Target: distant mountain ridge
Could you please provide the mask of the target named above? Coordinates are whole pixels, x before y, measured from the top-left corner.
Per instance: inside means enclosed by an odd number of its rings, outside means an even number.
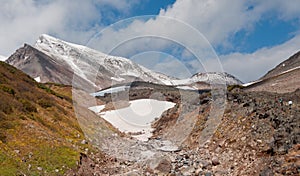
[[[265,75],[260,79],[265,79],[270,77],[275,76],[284,72],[286,72],[292,69],[294,69],[300,67],[300,51],[299,51],[286,60],[277,65],[276,67],[271,70]]]
[[[6,62],[17,67],[34,78],[39,78],[41,82],[53,82],[71,85],[71,84],[86,87],[91,86],[97,89],[102,89],[116,84],[120,84],[135,81],[142,81],[165,85],[182,85],[191,84],[197,82],[201,82],[217,84],[217,83],[236,84],[241,84],[241,81],[231,75],[224,73],[207,73],[197,74],[190,78],[181,80],[159,73],[152,71],[125,58],[113,56],[110,56],[87,47],[63,41],[45,34],[42,34],[33,47],[26,45],[22,48],[18,49]],[[74,83],[74,77],[76,78]]]
[[[300,52],[297,52],[297,53],[293,55],[286,60],[279,64],[265,75],[257,81],[254,82],[246,86],[246,90],[253,91],[264,91],[280,93],[292,92],[299,88],[300,88]]]

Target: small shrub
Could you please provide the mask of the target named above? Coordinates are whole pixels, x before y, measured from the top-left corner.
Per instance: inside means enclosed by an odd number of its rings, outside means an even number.
[[[227,88],[228,91],[232,91],[234,89],[239,88],[237,89],[241,89],[245,88],[241,85],[229,85]]]
[[[51,118],[55,121],[53,122],[62,121],[63,119],[60,114],[59,114],[56,112],[55,111],[53,118]]]
[[[53,92],[50,88],[45,85],[41,83],[39,83],[38,86],[38,88],[42,89],[49,93],[52,93]]]
[[[3,141],[1,142],[6,143],[6,138],[7,138],[4,130],[0,130],[0,141]]]
[[[42,108],[46,108],[45,109],[53,106],[54,104],[51,100],[41,99],[39,101],[38,99],[38,103]]]
[[[14,124],[9,121],[5,121],[0,123],[0,127],[3,131],[4,128],[4,130],[11,129],[14,127]]]
[[[26,116],[22,115],[19,117],[21,120],[26,120],[27,119]]]
[[[68,101],[73,101],[71,99],[61,94],[57,93],[45,85],[46,84],[39,83],[38,86],[39,88],[44,90],[49,93],[61,99],[66,99]]]
[[[21,109],[25,112],[37,112],[37,109],[33,104],[26,100],[22,99],[20,100],[19,100],[22,104],[23,105],[23,109]]]
[[[11,114],[13,112],[13,108],[12,107],[10,104],[6,102],[0,101],[0,111],[1,111],[6,114]]]
[[[4,85],[0,85],[0,89],[3,90],[3,91],[8,93],[12,95],[15,95],[15,90],[12,88],[8,86]]]
[[[10,72],[11,73],[13,74],[17,72],[17,69],[14,67],[4,62],[0,62],[0,65]]]

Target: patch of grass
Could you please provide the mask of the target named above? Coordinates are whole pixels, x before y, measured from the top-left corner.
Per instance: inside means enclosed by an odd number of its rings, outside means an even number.
[[[232,91],[234,89],[239,88],[237,89],[242,89],[245,87],[241,85],[229,85],[227,88],[228,91]]]
[[[17,71],[18,70],[14,67],[8,64],[6,64],[6,63],[1,61],[0,64],[0,66],[5,68],[7,70],[12,74],[15,74]]]
[[[20,163],[14,159],[10,157],[4,153],[0,150],[0,172],[1,176],[9,176],[18,175],[22,174],[18,171],[22,170],[26,170],[25,169],[24,165],[20,165]]]
[[[79,157],[79,153],[76,151],[71,149],[71,148],[64,146],[50,147],[52,146],[42,146],[33,152],[33,156],[29,161],[29,162],[33,167],[32,166],[32,171],[37,171],[36,168],[38,167],[42,167],[44,172],[45,171],[46,171],[48,175],[55,175],[58,173],[55,173],[55,169],[59,169],[60,173],[61,174],[62,174],[71,168],[75,168],[76,164],[76,160],[77,161]]]
[[[38,103],[41,107],[46,109],[47,108],[54,106],[53,99],[52,101],[50,100],[45,99],[41,99],[37,101],[39,102]]]
[[[51,94],[61,99],[64,99],[70,102],[72,102],[72,100],[68,97],[58,93],[54,91],[50,88],[44,84],[40,83],[38,84],[38,88],[42,89]]]

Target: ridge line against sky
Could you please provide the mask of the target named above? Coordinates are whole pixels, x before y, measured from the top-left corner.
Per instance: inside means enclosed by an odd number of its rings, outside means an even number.
[[[300,7],[300,1],[296,0],[289,0],[285,1],[277,0],[266,0],[262,1],[258,0],[243,1],[237,0],[167,0],[163,1],[139,0],[88,0],[83,2],[79,0],[70,1],[66,0],[40,1],[28,0],[0,0],[1,4],[0,9],[0,21],[1,25],[0,32],[1,37],[0,44],[0,54],[7,57],[20,47],[25,43],[29,43],[34,44],[40,34],[46,33],[70,42],[81,44],[86,44],[90,37],[108,25],[126,18],[138,15],[151,15],[166,16],[181,20],[191,25],[201,32],[208,39],[219,56],[224,70],[236,76],[244,82],[258,79],[269,70],[293,54],[300,50],[300,36],[299,32],[300,16],[300,12],[297,7]],[[170,61],[170,57],[164,60],[155,60],[151,62],[145,60],[138,63],[157,71],[163,72],[163,68],[171,68],[175,71],[183,64],[178,64],[184,55],[177,54]],[[181,37],[185,35],[182,31],[174,31],[174,35]],[[154,28],[160,22],[159,19],[153,19]],[[197,71],[199,64],[188,63],[196,68],[190,68]],[[205,65],[213,67],[208,61]],[[140,31],[147,30],[143,29],[139,26]],[[131,24],[131,28],[134,28],[134,24]],[[136,31],[131,30],[131,34]],[[119,35],[116,31],[114,34]]]

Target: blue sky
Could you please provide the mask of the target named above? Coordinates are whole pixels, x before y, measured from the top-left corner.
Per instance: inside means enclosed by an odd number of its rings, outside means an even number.
[[[123,43],[124,46],[120,47],[120,52],[115,54],[126,57],[153,70],[179,77],[186,77],[198,71],[218,71],[215,60],[210,59],[215,51],[223,71],[233,74],[244,82],[255,80],[264,75],[269,70],[293,54],[300,50],[300,12],[298,8],[300,4],[299,0],[284,1],[280,0],[252,0],[248,1],[232,0],[121,0],[73,0],[72,2],[60,0],[46,1],[26,0],[22,1],[16,0],[3,0],[0,9],[0,21],[1,25],[0,32],[0,55],[8,56],[25,43],[34,44],[40,34],[46,33],[67,41],[84,45],[96,34],[115,23],[128,18],[144,15],[157,15],[153,18],[146,18],[140,22],[140,18],[135,18],[123,25],[124,29],[108,31],[93,45],[89,42],[87,46],[106,52],[105,48],[112,46],[114,41],[119,41],[123,36],[131,37],[150,34],[155,35],[167,33],[170,38],[165,40],[146,37]],[[180,47],[176,41],[184,41],[190,37],[187,45],[197,44],[203,55],[199,63],[194,54],[182,46]],[[196,41],[190,36],[189,29],[179,29],[179,27],[173,24],[179,21],[202,33],[205,39]],[[169,23],[159,18],[166,17],[170,18]],[[208,48],[205,52],[201,47]]]
[[[231,36],[230,41],[232,45],[231,47],[226,47],[218,46],[214,48],[219,55],[228,54],[234,52],[247,53],[251,53],[261,48],[275,46],[283,43],[289,40],[294,37],[299,30],[299,19],[284,20],[279,18],[277,13],[272,12],[268,14],[267,13],[265,18],[263,18],[256,23],[251,30],[241,30],[237,32]],[[109,9],[115,14],[116,18],[114,19],[103,19],[103,24],[109,25],[123,18],[127,18],[135,16],[148,15],[158,15],[161,9],[166,9],[174,4],[177,0],[158,0],[156,1],[146,0],[134,6],[128,14],[124,15],[113,9]]]
[[[238,32],[232,37],[231,41],[234,47],[227,50],[222,51],[217,49],[218,53],[223,54],[227,54],[230,52],[235,52],[250,53],[254,52],[259,49],[265,47],[270,47],[281,44],[289,40],[294,37],[296,33],[299,29],[299,23],[295,20],[291,20],[285,21],[281,20],[275,16],[270,17],[265,19],[260,20],[254,27],[251,31],[242,30]]]

